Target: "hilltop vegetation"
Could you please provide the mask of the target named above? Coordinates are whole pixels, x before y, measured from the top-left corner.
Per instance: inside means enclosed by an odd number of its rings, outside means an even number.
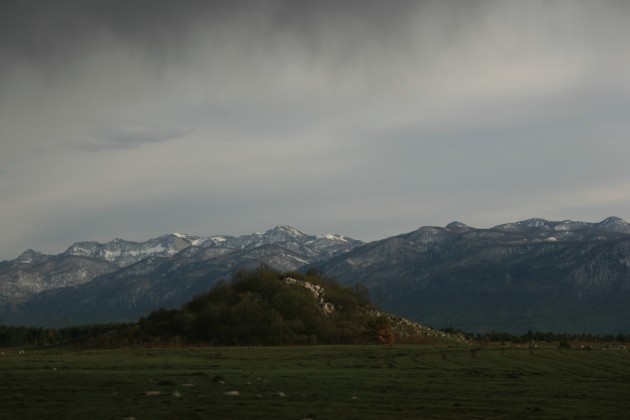
[[[375,311],[369,300],[367,291],[359,286],[345,288],[319,271],[311,270],[306,274],[277,272],[265,266],[261,266],[254,271],[238,271],[229,282],[221,282],[208,292],[198,296],[177,310],[158,310],[139,321],[136,334],[144,341],[179,344],[204,343],[215,345],[268,345],[291,344],[353,344],[378,341],[393,342],[393,333],[388,318]]]

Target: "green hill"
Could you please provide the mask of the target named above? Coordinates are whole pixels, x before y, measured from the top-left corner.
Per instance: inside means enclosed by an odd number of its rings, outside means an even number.
[[[327,344],[391,343],[396,340],[413,341],[428,341],[445,337],[444,333],[437,332],[406,320],[377,311],[369,301],[367,290],[361,286],[345,287],[314,269],[306,273],[281,273],[264,266],[251,271],[238,271],[229,282],[221,282],[208,292],[196,297],[177,310],[157,310],[139,321],[133,335],[135,341],[189,345],[196,343],[215,345],[270,345]]]

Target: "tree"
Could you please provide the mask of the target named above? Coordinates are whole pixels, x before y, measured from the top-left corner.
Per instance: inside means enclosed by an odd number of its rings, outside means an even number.
[[[366,333],[371,342],[375,342],[379,344],[385,344],[390,345],[394,343],[394,333],[390,321],[384,316],[375,316],[368,321],[367,325],[367,329]]]

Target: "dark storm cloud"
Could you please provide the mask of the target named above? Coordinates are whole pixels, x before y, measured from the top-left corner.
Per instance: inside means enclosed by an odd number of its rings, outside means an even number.
[[[526,30],[519,35],[522,40],[540,38],[552,44],[560,40],[565,45],[572,40],[562,38],[575,35],[573,31],[579,29],[595,41],[626,33],[614,33],[630,8],[630,2],[612,1],[596,3],[585,1],[529,1],[527,10],[520,11],[521,2],[489,0],[437,0],[427,1],[399,0],[390,1],[374,0],[318,1],[296,0],[233,0],[229,1],[179,0],[3,0],[0,4],[0,51],[5,65],[13,60],[25,60],[38,65],[64,62],[92,52],[110,42],[132,46],[149,55],[170,55],[191,47],[189,43],[199,30],[212,33],[214,26],[237,27],[264,37],[276,33],[284,33],[295,37],[315,54],[321,48],[322,38],[333,36],[340,42],[355,47],[367,41],[361,48],[369,48],[371,43],[397,38],[401,33],[419,30],[418,26],[430,28],[426,33],[421,32],[429,45],[439,39],[441,49],[461,46],[462,36],[480,37],[489,30],[502,31],[501,25],[517,25]],[[511,21],[513,13],[521,13],[520,22]],[[487,19],[493,15],[507,19],[503,22]],[[215,36],[219,38],[231,35],[217,32]],[[573,42],[582,43],[585,39],[577,38]],[[610,26],[610,19],[618,22]],[[549,34],[557,39],[548,39]],[[582,28],[571,28],[577,24]]]
[[[104,41],[135,45],[150,54],[169,54],[186,45],[195,29],[212,30],[213,25],[245,25],[261,18],[269,24],[267,31],[287,31],[307,38],[320,30],[322,22],[345,25],[350,29],[359,22],[367,29],[388,33],[397,23],[398,17],[404,14],[418,2],[406,1],[383,2],[374,0],[358,1],[313,1],[243,0],[221,1],[186,0],[175,1],[163,0],[5,0],[0,3],[0,51],[6,63],[12,59],[25,60],[39,66],[71,60],[98,49]]]
[[[11,0],[0,3],[0,49],[6,62],[12,59],[22,61],[38,66],[46,66],[63,63],[99,49],[104,42],[137,43],[158,53],[162,53],[173,45],[185,42],[186,29],[191,23],[205,15],[207,10],[212,8],[213,2],[192,1],[172,2],[158,1],[80,0],[70,1],[66,0],[56,1]]]

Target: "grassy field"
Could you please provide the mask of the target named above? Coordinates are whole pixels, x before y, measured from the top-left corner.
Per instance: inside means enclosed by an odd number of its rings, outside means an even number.
[[[390,346],[343,346],[90,350],[75,351],[66,349],[27,350],[21,355],[14,349],[5,349],[0,357],[0,419],[216,419],[245,418],[319,419],[510,418],[554,419],[567,418],[628,418],[630,414],[630,352],[626,350],[536,349],[467,348],[403,345]]]

